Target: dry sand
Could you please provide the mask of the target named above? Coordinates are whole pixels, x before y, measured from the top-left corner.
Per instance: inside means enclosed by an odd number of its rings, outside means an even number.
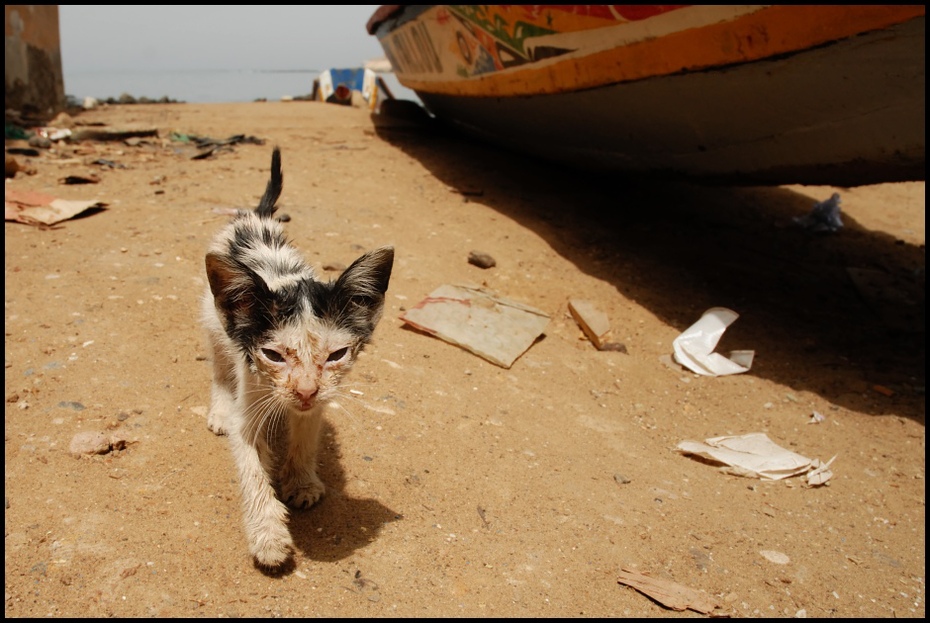
[[[162,138],[135,146],[87,141],[27,160],[37,173],[7,181],[7,188],[37,190],[72,199],[100,198],[108,209],[46,229],[5,224],[5,615],[9,616],[675,616],[617,579],[622,567],[701,590],[733,616],[925,617],[925,199],[923,182],[847,189],[701,187],[659,180],[599,180],[567,172],[427,129],[378,128],[363,110],[297,102],[223,105],[125,106],[86,112],[79,121],[156,126]],[[264,188],[274,144],[282,147],[289,234],[315,265],[351,262],[362,250],[393,243],[398,251],[384,319],[352,375],[353,398],[328,415],[320,470],[329,492],[314,509],[294,513],[290,524],[298,549],[292,569],[273,577],[254,568],[241,530],[238,487],[226,440],[207,431],[210,365],[197,318],[205,247],[226,218],[213,209],[253,207]],[[398,316],[443,283],[471,282],[552,314],[545,335],[508,370],[403,325]],[[830,485],[811,489],[799,477],[773,483],[733,476],[674,451],[681,440],[760,431],[806,457],[835,460]],[[754,348],[757,358],[748,374],[707,379],[663,364],[675,337],[713,305],[739,311],[719,350]],[[588,299],[602,309],[627,353],[595,351],[567,311],[570,298]],[[244,132],[267,140],[199,161],[167,137],[172,130],[220,138]],[[791,222],[836,190],[842,194],[846,227],[836,235],[811,235]],[[126,449],[75,459],[68,451],[75,434],[98,430],[130,441]],[[847,268],[867,269],[882,282],[868,300],[853,286]],[[94,172],[103,179],[98,185],[62,186],[61,177]],[[492,254],[498,265],[485,271],[466,262],[472,249]],[[99,157],[124,164],[125,170],[87,164]],[[807,424],[816,410],[826,421]]]

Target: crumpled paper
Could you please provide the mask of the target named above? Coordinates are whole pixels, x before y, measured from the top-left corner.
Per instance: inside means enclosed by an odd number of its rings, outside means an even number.
[[[822,463],[819,459],[811,459],[781,447],[774,443],[763,433],[751,433],[737,436],[725,436],[706,439],[704,443],[692,441],[681,441],[676,448],[684,454],[690,454],[721,463],[725,466],[724,471],[735,475],[773,480],[778,480],[807,473],[807,483],[812,486],[824,485],[834,475],[829,468],[836,456],[826,463]]]
[[[751,350],[731,351],[729,359],[713,351],[727,327],[740,316],[735,311],[721,307],[714,307],[706,311],[699,320],[687,329],[673,342],[674,356],[676,362],[701,375],[716,376],[743,373],[750,369],[755,352]]]

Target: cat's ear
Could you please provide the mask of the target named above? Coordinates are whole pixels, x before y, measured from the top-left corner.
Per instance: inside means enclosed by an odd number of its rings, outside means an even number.
[[[252,317],[259,302],[267,299],[267,287],[263,281],[248,269],[225,256],[215,253],[208,253],[206,257],[206,271],[211,291],[217,308],[221,313],[227,330],[236,325],[247,321]]]
[[[388,246],[371,251],[358,258],[340,276],[334,285],[334,290],[350,303],[350,308],[353,314],[360,314],[373,327],[381,317],[384,301],[384,295],[388,287],[393,265],[394,253],[393,247]]]

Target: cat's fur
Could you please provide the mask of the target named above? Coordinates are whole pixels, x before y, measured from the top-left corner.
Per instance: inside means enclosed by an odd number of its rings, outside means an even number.
[[[383,247],[360,256],[335,282],[318,282],[312,269],[284,237],[282,225],[273,217],[283,181],[278,148],[272,154],[271,177],[255,212],[242,212],[216,236],[205,258],[209,285],[203,299],[203,319],[213,351],[213,386],[207,425],[215,434],[228,434],[240,481],[246,535],[252,555],[261,566],[275,569],[288,560],[294,546],[287,525],[288,512],[285,504],[304,509],[317,501],[325,490],[315,470],[322,409],[338,393],[338,384],[370,337],[380,318],[393,263],[393,247]]]

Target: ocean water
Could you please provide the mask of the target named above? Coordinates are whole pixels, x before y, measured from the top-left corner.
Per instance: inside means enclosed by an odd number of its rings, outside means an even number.
[[[285,96],[298,96],[312,94],[313,82],[319,75],[319,70],[157,70],[135,71],[70,71],[66,70],[64,76],[65,93],[82,101],[86,97],[94,97],[98,99],[117,98],[125,92],[137,98],[144,96],[156,100],[164,96],[175,100],[193,103],[250,102],[257,99],[278,100]],[[393,74],[380,74],[396,98],[419,101],[414,92],[402,86]]]

